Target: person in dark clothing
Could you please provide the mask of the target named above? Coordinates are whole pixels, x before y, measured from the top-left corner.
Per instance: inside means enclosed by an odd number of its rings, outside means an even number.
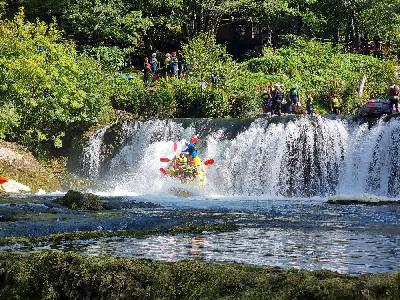
[[[266,85],[262,92],[261,93],[262,105],[263,113],[265,114],[269,112],[271,112],[272,103],[272,82],[270,85]]]
[[[389,94],[390,105],[391,109],[391,114],[393,110],[393,104],[395,107],[396,113],[400,112],[399,111],[398,106],[400,91],[400,89],[398,85],[396,85],[395,81],[391,81],[389,88],[388,94]]]
[[[281,115],[282,105],[283,100],[284,102],[285,94],[283,88],[283,86],[279,84],[276,84],[275,86],[275,90],[273,94],[273,113],[278,115],[279,116]]]

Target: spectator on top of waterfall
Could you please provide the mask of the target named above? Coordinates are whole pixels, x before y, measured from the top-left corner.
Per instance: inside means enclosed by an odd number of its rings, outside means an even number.
[[[340,107],[341,106],[339,98],[337,96],[336,92],[334,92],[332,93],[331,102],[331,113],[334,114],[339,115],[341,114]]]
[[[177,54],[174,50],[174,52],[172,52],[171,63],[171,76],[176,76],[178,75],[179,63],[177,56]]]
[[[151,65],[147,56],[144,59],[144,63],[143,76],[143,80],[146,85],[149,82],[151,74]]]
[[[390,105],[391,110],[390,108],[391,114],[393,110],[393,104],[395,107],[396,113],[400,112],[399,111],[398,106],[400,91],[400,89],[398,85],[396,85],[395,81],[392,80],[389,86],[389,92],[388,90]]]
[[[150,61],[151,66],[151,70],[153,74],[153,75],[157,72],[158,68],[158,64],[157,55],[156,53],[153,53]]]
[[[219,76],[216,74],[212,74],[211,77],[211,83],[216,86],[217,85],[219,84]]]
[[[308,115],[312,115],[314,114],[313,103],[313,97],[311,93],[308,93],[306,97],[306,107],[307,113]]]
[[[300,105],[300,101],[299,88],[297,83],[291,87],[289,94],[290,101],[288,107],[288,113],[297,113],[298,111],[298,106]]]
[[[272,84],[271,80],[267,86],[266,84],[264,88],[261,92],[262,105],[263,113],[266,114],[266,113],[271,112],[272,102]]]
[[[164,61],[165,75],[166,77],[170,76],[171,72],[171,63],[172,65],[171,55],[170,53],[166,53],[165,56]]]
[[[272,98],[273,102],[273,114],[278,114],[276,115],[281,116],[282,104],[284,100],[285,96],[284,88],[282,84],[276,83],[275,86],[275,90],[274,90]]]

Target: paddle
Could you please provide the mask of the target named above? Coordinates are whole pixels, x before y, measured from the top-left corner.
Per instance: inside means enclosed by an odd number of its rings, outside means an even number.
[[[203,162],[203,164],[207,166],[210,165],[214,164],[215,163],[214,159],[209,159]],[[160,162],[170,162],[171,160],[172,159],[166,158],[160,158]]]
[[[161,168],[160,167],[160,172],[165,175],[168,175],[167,171],[165,169]]]
[[[215,160],[214,162],[214,159],[209,159],[205,161],[204,164],[205,165],[207,166],[210,165],[214,164]]]

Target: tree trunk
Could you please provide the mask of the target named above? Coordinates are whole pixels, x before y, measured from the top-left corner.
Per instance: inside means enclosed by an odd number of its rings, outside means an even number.
[[[272,30],[270,25],[268,25],[267,28],[267,45],[268,47],[272,47]]]
[[[338,25],[335,29],[333,40],[333,41],[335,45],[339,44],[340,40],[340,30]]]

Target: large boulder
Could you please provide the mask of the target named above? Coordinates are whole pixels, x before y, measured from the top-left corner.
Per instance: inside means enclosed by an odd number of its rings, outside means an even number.
[[[26,192],[28,191],[27,187],[33,191],[37,191],[41,189],[48,191],[54,191],[60,188],[60,184],[56,177],[42,166],[28,150],[21,146],[11,143],[3,141],[0,141],[0,176],[4,176],[10,179],[10,181],[1,185],[0,186],[0,192],[6,192],[12,188],[15,193],[19,185],[19,192]]]

